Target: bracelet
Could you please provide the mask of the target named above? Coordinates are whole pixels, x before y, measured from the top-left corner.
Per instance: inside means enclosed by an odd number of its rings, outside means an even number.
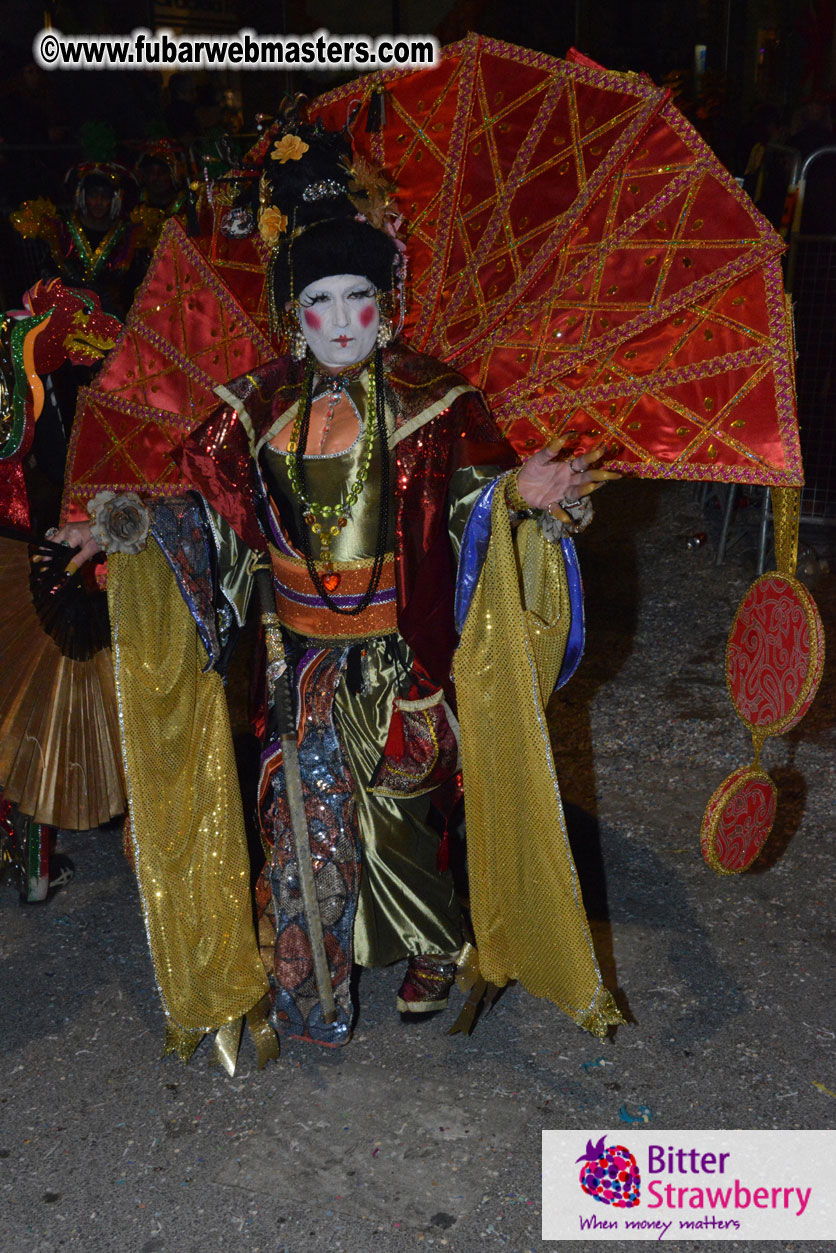
[[[518,467],[507,475],[505,482],[505,497],[506,503],[511,510],[521,514],[528,514],[532,513],[532,508],[520,494],[518,486],[518,476],[522,467]]]
[[[578,534],[589,526],[594,516],[594,510],[589,496],[577,500],[560,502],[563,509],[569,516],[572,522],[566,523],[560,521],[548,512],[544,511],[539,523],[540,529],[545,538],[552,542]]]
[[[569,515],[572,520],[573,533],[579,533],[588,527],[594,516],[594,511],[591,496],[587,496],[574,500],[561,502],[563,508]]]
[[[130,492],[119,494],[109,491],[102,491],[88,502],[87,509],[92,520],[91,535],[99,544],[103,552],[110,553],[119,552],[133,554],[140,552],[145,548],[152,519],[151,513],[136,493]]]

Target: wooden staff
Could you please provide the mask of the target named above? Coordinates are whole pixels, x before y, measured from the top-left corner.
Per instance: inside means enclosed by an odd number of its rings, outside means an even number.
[[[287,665],[279,620],[276,613],[271,568],[265,564],[255,565],[255,578],[259,596],[266,645],[268,682],[282,748],[285,781],[302,902],[312,956],[315,979],[324,1023],[333,1023],[337,1016],[316,890],[299,761],[290,670]]]

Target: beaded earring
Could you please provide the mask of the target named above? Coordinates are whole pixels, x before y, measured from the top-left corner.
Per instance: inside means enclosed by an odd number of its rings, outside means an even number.
[[[292,328],[292,332],[289,337],[290,343],[290,353],[293,360],[300,361],[304,359],[308,350],[308,345],[298,321],[298,315],[295,316],[291,315]]]
[[[386,293],[378,291],[376,297],[379,313],[379,325],[376,338],[376,347],[381,348],[387,347],[394,337],[392,321],[392,306],[393,302],[391,293]]]
[[[393,332],[391,323],[388,318],[381,316],[376,338],[376,343],[378,347],[382,348],[387,346],[391,341],[393,337]]]
[[[294,208],[293,221],[293,229],[288,244],[288,268],[290,280],[290,308],[288,312],[288,320],[292,330],[288,337],[290,344],[290,353],[293,361],[301,361],[305,359],[308,349],[308,345],[302,330],[298,305],[295,290],[295,278],[293,266],[293,241],[295,236],[296,218],[296,211]]]

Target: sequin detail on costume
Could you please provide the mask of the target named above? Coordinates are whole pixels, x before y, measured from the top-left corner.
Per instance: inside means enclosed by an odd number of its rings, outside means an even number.
[[[204,669],[208,669],[217,661],[220,651],[215,606],[212,595],[211,540],[206,527],[204,511],[196,492],[180,497],[173,497],[156,503],[151,531],[174,574],[182,596],[196,625],[209,657]]]
[[[360,872],[360,843],[354,796],[355,784],[341,751],[333,719],[334,698],[346,663],[347,648],[306,653],[297,676],[301,712],[299,754],[310,847],[327,956],[338,1016],[334,1024],[324,1024],[316,987],[309,940],[298,879],[292,831],[279,745],[272,745],[263,758],[261,789],[261,822],[266,838],[274,843],[270,877],[276,921],[275,972],[275,997],[271,1021],[278,1031],[293,1037],[333,1046],[349,1042],[352,1014],[349,985],[352,963],[352,939]]]

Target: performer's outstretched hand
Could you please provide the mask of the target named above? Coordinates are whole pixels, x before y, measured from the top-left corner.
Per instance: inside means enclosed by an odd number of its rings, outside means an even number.
[[[600,445],[586,453],[577,455],[569,459],[561,459],[559,455],[567,441],[567,436],[557,436],[545,447],[526,460],[517,475],[517,484],[520,495],[531,508],[544,509],[561,522],[571,523],[572,519],[561,506],[566,503],[572,503],[592,493],[607,482],[621,477],[618,473],[602,469],[589,469],[603,456],[604,447]]]
[[[66,572],[71,575],[101,550],[101,545],[91,536],[91,524],[85,522],[69,523],[58,530],[49,531],[46,537],[55,543],[67,544],[69,548],[77,550],[66,568]]]

